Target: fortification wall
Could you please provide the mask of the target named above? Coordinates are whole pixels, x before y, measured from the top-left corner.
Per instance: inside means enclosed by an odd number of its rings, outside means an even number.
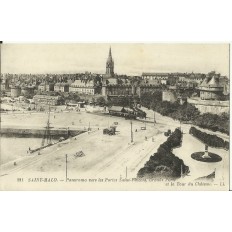
[[[1,128],[0,132],[1,136],[12,137],[34,137],[38,138],[43,137],[45,132],[45,128],[43,129],[32,129],[10,128]],[[75,136],[80,134],[84,132],[83,131],[77,130],[56,129],[50,129],[50,135],[57,138],[62,137]]]
[[[175,102],[177,99],[175,93],[171,91],[163,91],[162,96],[162,101],[164,101]]]
[[[201,113],[209,113],[216,114],[229,113],[229,101],[224,101],[210,100],[192,99],[190,98],[186,101],[188,101],[188,103],[195,105],[196,109],[197,107]]]

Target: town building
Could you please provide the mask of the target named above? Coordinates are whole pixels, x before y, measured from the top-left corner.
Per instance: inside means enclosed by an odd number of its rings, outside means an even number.
[[[1,91],[8,91],[9,89],[9,80],[6,78],[2,78],[1,76],[0,83],[1,83],[0,88]]]
[[[202,83],[202,82],[205,78],[206,77],[205,74],[197,73],[193,73],[192,71],[192,73],[186,76],[185,81],[189,83],[189,82],[195,84],[193,85],[197,86]]]
[[[135,94],[135,88],[133,88],[132,84],[131,84],[129,79],[124,77],[125,76],[118,76],[118,75],[114,73],[114,60],[113,60],[111,48],[110,47],[108,57],[106,63],[106,72],[102,79],[102,92],[101,92],[103,96],[110,96],[112,100],[112,97],[123,96],[131,96]]]
[[[198,88],[200,92],[200,97],[192,97],[187,99],[188,103],[192,104],[197,108],[198,108],[201,113],[210,113],[214,114],[229,113],[229,101],[225,100],[225,96],[223,95],[223,91],[224,89],[222,85],[220,85],[219,80],[219,76],[215,75],[210,76],[208,75],[199,86]]]
[[[21,93],[25,96],[34,94],[35,87],[33,86],[23,86],[21,89]]]
[[[69,90],[69,92],[75,92],[81,94],[93,95],[96,94],[96,89],[97,89],[94,84],[94,81],[93,80],[87,81],[89,80],[77,80],[71,84]]]
[[[112,84],[105,86],[102,87],[102,95],[106,96],[107,95],[123,95],[128,96],[126,95],[130,95],[134,94],[132,92],[132,87],[133,86],[124,84],[120,85],[110,85]]]
[[[43,83],[40,83],[38,86],[38,91],[41,92],[45,92],[46,90],[46,85],[43,81]]]
[[[146,81],[147,81],[148,84],[150,80],[151,81],[153,80],[157,81],[158,84],[162,84],[167,85],[169,81],[170,77],[169,78],[169,73],[150,73],[144,72],[146,73],[142,73],[142,79]]]
[[[69,84],[67,83],[56,83],[54,86],[54,91],[57,92],[69,92]]]
[[[0,89],[1,91],[5,91],[6,90],[6,86],[5,81],[2,81],[1,84]]]
[[[203,100],[220,100],[222,98],[223,94],[223,85],[222,87],[219,83],[219,78],[214,76],[213,76],[210,78],[208,77],[203,80],[203,82],[199,85],[198,89],[200,90],[200,98]]]
[[[224,95],[228,95],[229,97],[230,92],[230,88],[229,79],[225,76],[220,76],[219,81],[219,83],[222,87],[223,85],[223,93]]]
[[[18,86],[12,86],[11,89],[11,97],[16,98],[14,97],[19,97],[21,93],[21,88]]]
[[[168,77],[169,79],[168,73],[143,73],[142,77],[134,79],[132,78],[129,79],[124,77],[118,78],[118,75],[114,73],[114,61],[112,57],[112,52],[110,47],[108,57],[106,63],[106,72],[104,76],[103,75],[102,86],[102,95],[105,96],[109,97],[118,96],[128,96],[126,97],[133,96],[141,96],[141,94],[148,92],[152,92],[156,89],[162,85],[166,85],[168,82]]]
[[[124,107],[118,106],[112,106],[108,108],[109,113],[112,115],[119,115],[117,114],[121,115],[119,114],[123,115],[123,113],[126,113],[126,109],[125,111]]]
[[[54,91],[54,85],[55,87],[54,83],[46,83],[45,87],[45,91],[50,92],[50,91]]]
[[[147,93],[152,93],[156,90],[161,88],[160,87],[159,85],[152,84],[154,85],[144,84],[140,84],[136,86],[137,85],[134,85],[132,87],[132,91],[133,95],[137,95],[137,96],[141,97],[142,94]]]
[[[49,92],[50,91],[54,91],[54,83],[46,82],[41,82],[43,83],[39,84],[38,89],[40,92],[45,92],[45,91]]]

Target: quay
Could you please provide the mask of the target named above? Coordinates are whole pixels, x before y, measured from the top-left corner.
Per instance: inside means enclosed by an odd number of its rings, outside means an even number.
[[[40,138],[44,137],[45,131],[46,133],[46,128],[23,128],[5,127],[1,127],[0,131],[0,135],[4,137],[24,137],[29,138],[33,137],[36,138]],[[60,128],[50,128],[50,133],[51,137],[58,138],[62,137],[66,138],[76,136],[86,131],[83,128],[82,130],[78,129]]]

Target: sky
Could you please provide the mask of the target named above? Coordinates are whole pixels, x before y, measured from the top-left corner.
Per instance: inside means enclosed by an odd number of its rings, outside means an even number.
[[[77,73],[86,71],[104,74],[106,60],[108,56],[110,45],[115,65],[115,73],[119,74],[134,75],[140,75],[144,72],[194,72],[207,73],[211,71],[215,71],[224,75],[229,76],[229,44],[158,44],[156,43],[152,44],[148,43],[144,44],[126,43],[85,43],[79,44],[75,43],[63,44],[59,43],[43,44],[1,44],[1,73],[30,73],[34,74],[39,73]]]

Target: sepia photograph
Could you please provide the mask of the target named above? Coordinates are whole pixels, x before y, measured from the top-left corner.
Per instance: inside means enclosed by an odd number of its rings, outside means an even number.
[[[160,231],[207,231],[214,232],[231,230],[231,186],[230,109],[231,48],[232,38],[231,22],[232,18],[230,1],[173,0],[117,1],[74,0],[64,1],[1,0],[0,59],[0,200],[0,230],[5,232],[90,231],[112,232],[125,231],[137,232]]]
[[[62,43],[4,43],[0,44],[1,54],[1,72],[0,83],[1,87],[0,150],[0,190],[136,190],[206,190],[229,191],[229,115],[230,107],[229,64],[230,45],[219,43]]]

